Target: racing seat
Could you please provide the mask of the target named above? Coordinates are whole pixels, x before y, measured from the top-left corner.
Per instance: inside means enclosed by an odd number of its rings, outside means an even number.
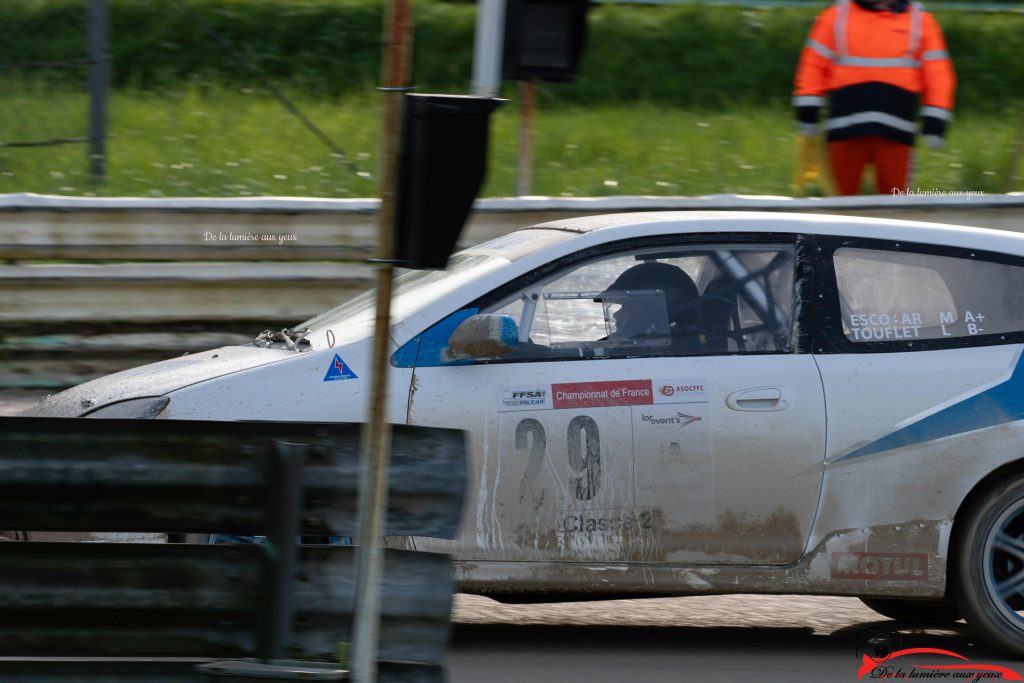
[[[722,274],[715,277],[707,284],[701,297],[703,324],[707,342],[706,346],[707,352],[718,353],[730,351],[729,340],[734,339],[737,351],[745,351],[745,345],[740,325],[737,294],[737,283],[730,276]]]

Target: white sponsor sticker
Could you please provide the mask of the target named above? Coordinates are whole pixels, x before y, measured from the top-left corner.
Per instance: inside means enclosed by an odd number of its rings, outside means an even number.
[[[550,385],[538,386],[506,387],[502,389],[498,410],[503,411],[541,410],[551,409],[551,396]]]
[[[634,468],[637,504],[661,510],[666,528],[678,528],[692,524],[711,524],[714,520],[714,479],[709,402],[703,401],[632,407]],[[676,383],[676,386],[700,386],[692,383]]]
[[[696,402],[708,401],[707,390],[707,382],[705,378],[692,378],[679,378],[657,379],[653,380],[653,398],[655,404]]]

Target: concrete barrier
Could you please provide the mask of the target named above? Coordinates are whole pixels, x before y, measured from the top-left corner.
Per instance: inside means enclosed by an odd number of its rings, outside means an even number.
[[[0,259],[14,260],[231,261],[356,261],[372,256],[375,242],[378,200],[370,199],[242,198],[203,199],[79,198],[20,194],[0,196]],[[625,212],[672,210],[713,211],[760,211],[839,214],[940,222],[1020,231],[1024,225],[1024,192],[1004,195],[972,195],[966,194],[801,198],[722,195],[703,197],[650,197],[557,198],[533,197],[477,200],[462,238],[462,246],[475,244],[525,226],[566,217]]]

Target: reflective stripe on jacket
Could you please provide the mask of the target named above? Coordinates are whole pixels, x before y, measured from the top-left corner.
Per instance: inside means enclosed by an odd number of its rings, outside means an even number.
[[[873,11],[848,0],[840,0],[818,16],[802,51],[796,75],[793,102],[795,106],[822,106],[830,99],[830,113],[826,125],[829,141],[868,135],[879,135],[913,145],[917,113],[947,121],[951,118],[956,80],[944,38],[937,21],[915,1],[904,6],[901,11]]]

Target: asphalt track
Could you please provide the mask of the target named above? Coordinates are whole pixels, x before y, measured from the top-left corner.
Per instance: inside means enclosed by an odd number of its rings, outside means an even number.
[[[962,620],[949,627],[922,629],[891,621],[874,613],[855,598],[791,596],[719,596],[538,605],[503,605],[478,596],[458,595],[455,601],[453,638],[447,666],[451,683],[545,681],[564,683],[663,683],[679,681],[723,682],[855,682],[863,662],[864,643],[873,636],[882,636],[896,649],[925,647],[952,650],[976,664],[1005,666],[1024,675],[1024,662],[1015,662],[974,641]],[[929,670],[910,664],[950,664],[953,658],[925,655],[891,660],[892,674],[901,669],[907,680],[973,680],[953,677],[953,671]],[[860,680],[884,680],[885,666],[867,671]],[[912,673],[935,674],[930,678],[912,677]]]
[[[963,621],[944,628],[918,628],[881,617],[854,598],[830,597],[738,595],[531,605],[505,605],[480,596],[456,595],[454,604],[452,637],[447,664],[449,683],[523,683],[654,683],[695,682],[842,683],[857,681],[868,639],[879,636],[895,650],[925,647],[952,651],[979,665],[1002,666],[1024,675],[1024,661],[1015,661],[974,640]],[[954,676],[951,670],[925,669],[920,666],[952,664],[952,657],[923,655],[903,658],[866,671],[859,680],[994,680]],[[13,415],[46,395],[44,391],[0,391],[0,415]],[[1000,680],[1012,680],[1008,673]]]

